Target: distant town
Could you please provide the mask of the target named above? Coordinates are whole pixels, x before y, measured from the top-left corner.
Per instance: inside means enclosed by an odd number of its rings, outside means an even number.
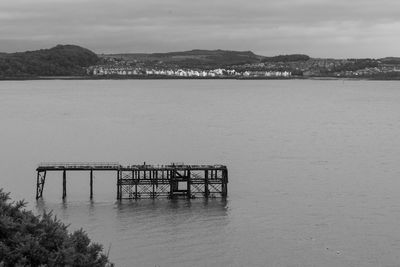
[[[209,70],[183,69],[173,69],[135,68],[127,66],[109,65],[101,65],[97,66],[92,66],[87,69],[87,74],[95,76],[110,76],[114,75],[123,76],[156,76],[165,77],[163,76],[180,78],[189,77],[196,78],[241,77],[263,77],[288,78],[292,76],[292,73],[289,71],[237,71],[234,69],[223,69],[221,68]]]
[[[212,64],[219,65],[212,61],[209,66],[202,64],[196,67],[196,62],[188,62],[187,59],[190,58],[190,50],[189,55],[185,55],[184,65],[180,60],[171,60],[171,56],[158,54],[161,59],[154,60],[150,57],[146,58],[126,55],[112,55],[100,56],[102,59],[102,64],[91,66],[86,69],[88,75],[99,77],[115,76],[136,77],[143,77],[198,78],[245,78],[286,79],[302,77],[369,78],[387,78],[400,77],[400,60],[397,58],[387,58],[378,60],[374,59],[323,59],[313,58],[303,55],[296,55],[278,56],[274,58],[258,59],[258,62],[252,62],[240,64],[219,64],[226,66],[212,68]]]
[[[4,80],[11,79],[36,79],[58,77],[82,79],[170,79],[272,79],[325,78],[351,78],[400,80],[400,57],[389,57],[377,59],[366,58],[360,59],[343,59],[315,58],[302,54],[281,55],[268,57],[255,54],[250,51],[208,50],[193,50],[180,52],[154,53],[97,54],[85,48],[74,45],[58,45],[52,48],[16,53],[0,53],[0,79]]]

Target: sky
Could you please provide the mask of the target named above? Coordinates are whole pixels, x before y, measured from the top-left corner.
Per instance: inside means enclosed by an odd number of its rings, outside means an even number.
[[[233,0],[71,0],[0,0],[0,52],[13,52],[49,48],[58,44],[76,44],[87,48],[97,53],[121,53],[130,52],[137,53],[182,51],[194,49],[221,49],[246,51],[250,50],[257,54],[267,56],[298,53],[307,54],[313,57],[354,58],[371,57],[400,56],[400,0]]]

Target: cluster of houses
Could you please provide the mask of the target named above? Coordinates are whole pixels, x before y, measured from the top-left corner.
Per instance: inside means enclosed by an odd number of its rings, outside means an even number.
[[[292,76],[292,73],[288,71],[246,71],[242,73],[242,76],[247,77],[279,77],[288,78]]]
[[[383,66],[382,67],[378,67],[366,68],[354,71],[347,71],[337,72],[334,74],[338,77],[348,77],[367,76],[373,76],[378,74],[387,73],[400,73],[400,68],[395,67],[391,67]]]
[[[102,76],[110,75],[115,76],[159,76],[182,77],[204,78],[223,77],[276,77],[287,78],[291,77],[291,72],[287,71],[250,71],[238,72],[232,69],[197,70],[185,69],[179,69],[175,70],[171,69],[166,70],[164,69],[155,69],[133,68],[127,67],[105,66],[94,66],[87,69],[87,75]]]

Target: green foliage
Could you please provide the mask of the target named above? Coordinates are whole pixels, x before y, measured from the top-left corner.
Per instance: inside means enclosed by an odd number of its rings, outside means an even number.
[[[250,51],[240,51],[218,50],[201,50],[197,49],[193,50],[180,52],[159,53],[145,54],[122,54],[108,55],[104,57],[123,58],[121,59],[128,61],[138,61],[149,64],[149,66],[154,66],[156,62],[162,62],[168,68],[172,66],[176,68],[203,69],[223,68],[229,66],[250,63],[259,63],[261,56],[259,56]]]
[[[39,76],[61,76],[84,75],[86,66],[87,67],[95,64],[100,61],[96,54],[87,49],[78,46],[68,45],[59,45],[53,48],[34,51],[29,51],[20,53],[4,54],[0,54],[0,76],[7,77]]]
[[[293,54],[289,55],[280,55],[272,57],[267,57],[262,60],[264,62],[289,62],[306,61],[310,59],[311,58],[307,55],[301,54]]]
[[[5,193],[0,188],[0,266],[106,266],[110,266],[108,259],[102,252],[102,246],[96,243],[92,243],[87,235],[82,229],[71,233],[67,232],[67,226],[50,213],[45,213],[41,216],[36,216],[30,211],[24,210],[25,202],[21,201],[9,203],[9,193]]]
[[[377,60],[373,59],[367,59],[369,58],[365,59],[349,59],[347,64],[342,65],[334,68],[333,71],[354,71],[362,69],[369,68],[377,67],[379,66],[379,62]]]
[[[385,57],[387,58],[382,58],[378,60],[380,61],[384,64],[399,65],[400,63],[400,58],[398,57]]]

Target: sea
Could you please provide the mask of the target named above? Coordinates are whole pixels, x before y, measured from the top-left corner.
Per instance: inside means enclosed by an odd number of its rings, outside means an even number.
[[[73,230],[84,229],[93,241],[103,245],[104,251],[117,266],[285,266],[289,267],[302,266],[400,266],[400,83],[396,81],[338,80],[62,80],[0,81],[0,186],[15,200],[24,199],[37,215],[49,210]],[[116,201],[116,174],[95,172],[93,201],[89,197],[89,174],[85,172],[67,172],[67,199],[62,200],[62,173],[48,173],[42,200],[35,201],[36,167],[40,162],[118,162],[123,165],[140,164],[169,164],[175,162],[190,164],[224,164],[229,170],[228,197],[207,199],[149,199]]]

